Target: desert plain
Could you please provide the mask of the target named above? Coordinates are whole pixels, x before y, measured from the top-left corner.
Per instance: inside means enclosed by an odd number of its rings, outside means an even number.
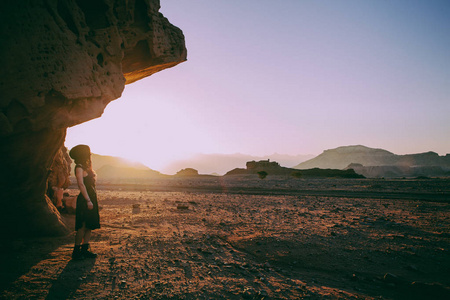
[[[99,255],[96,259],[71,261],[74,232],[62,237],[9,238],[2,241],[0,263],[0,299],[450,299],[450,179],[301,179],[268,176],[264,181],[255,176],[197,177],[132,181],[99,181],[97,186],[102,227],[92,233],[91,249]],[[74,214],[63,213],[63,217],[70,228],[74,228]],[[74,197],[79,193],[73,185],[67,192]]]

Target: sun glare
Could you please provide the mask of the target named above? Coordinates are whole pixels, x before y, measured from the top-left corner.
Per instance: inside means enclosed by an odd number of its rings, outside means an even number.
[[[165,99],[152,96],[150,100],[144,95],[134,94],[131,86],[127,86],[131,90],[124,93],[123,99],[116,100],[108,105],[102,117],[73,127],[69,128],[66,140],[66,146],[70,148],[77,144],[89,144],[93,152],[99,154],[123,157],[132,161],[140,162],[157,171],[173,160],[184,158],[194,153],[196,148],[205,140],[204,134],[182,109],[171,103],[170,99]]]

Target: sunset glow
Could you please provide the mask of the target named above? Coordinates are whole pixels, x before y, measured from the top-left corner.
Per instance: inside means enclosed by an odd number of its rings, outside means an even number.
[[[206,1],[185,2],[166,0],[161,2],[161,12],[185,33],[189,61],[127,86],[121,98],[111,103],[101,118],[69,129],[66,144],[69,148],[79,143],[89,144],[95,153],[123,157],[141,162],[156,170],[163,170],[169,162],[198,153],[244,153],[262,156],[276,152],[288,154],[320,154],[323,150],[345,145],[359,144],[385,149],[398,154],[434,151],[442,155],[450,152],[450,118],[450,51],[450,5],[448,1],[287,1],[279,2],[267,1]]]

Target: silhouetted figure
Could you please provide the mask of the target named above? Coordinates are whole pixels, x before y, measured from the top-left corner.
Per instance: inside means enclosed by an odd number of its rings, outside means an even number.
[[[76,260],[86,258],[94,258],[98,255],[89,251],[89,243],[91,235],[91,231],[95,229],[100,228],[99,211],[95,186],[96,174],[92,167],[90,147],[86,145],[77,145],[70,150],[69,155],[75,160],[75,174],[80,192],[77,199],[75,229],[77,232],[75,238],[75,246],[71,257]]]

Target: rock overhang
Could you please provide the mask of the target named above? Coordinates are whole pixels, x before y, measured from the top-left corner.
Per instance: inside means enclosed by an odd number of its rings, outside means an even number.
[[[87,1],[83,0],[71,1],[6,1],[1,4],[2,13],[1,30],[1,61],[3,66],[0,78],[0,135],[8,135],[28,131],[37,131],[47,128],[57,129],[72,126],[100,116],[108,103],[120,97],[125,85],[151,75],[166,68],[172,67],[186,60],[186,50],[182,31],[170,23],[159,11],[159,1],[124,1],[102,0]]]
[[[48,179],[54,157],[63,146],[67,128],[101,116],[107,104],[121,96],[125,85],[186,61],[187,52],[182,31],[173,25],[159,12],[160,0],[6,0],[0,2],[0,107],[0,197],[3,207],[0,213],[0,227],[13,229],[9,234],[44,235],[64,234],[67,230],[63,221],[45,193]]]

